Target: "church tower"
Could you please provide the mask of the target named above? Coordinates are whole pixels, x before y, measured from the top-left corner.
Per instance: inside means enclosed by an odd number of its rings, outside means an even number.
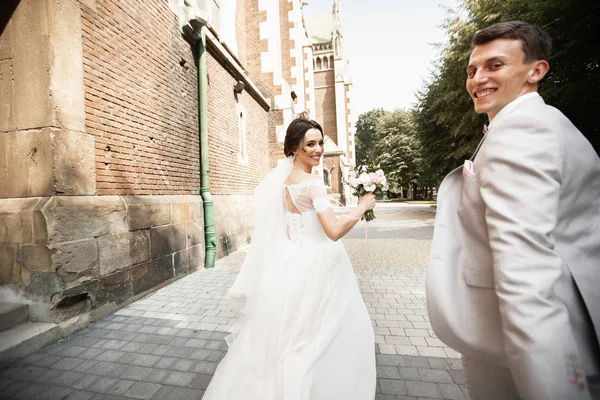
[[[351,115],[350,98],[352,84],[348,69],[348,61],[345,56],[343,46],[343,33],[341,21],[341,13],[340,0],[333,0],[332,11],[328,13],[305,15],[304,20],[313,50],[313,65],[315,102],[315,114],[318,122],[322,124],[326,136],[323,169],[324,177],[331,199],[342,204],[352,200],[349,189],[344,181],[348,174],[349,170],[355,168],[354,122]]]

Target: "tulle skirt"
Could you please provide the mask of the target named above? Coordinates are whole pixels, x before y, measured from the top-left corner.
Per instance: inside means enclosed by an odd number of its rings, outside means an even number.
[[[305,241],[301,245],[286,241],[283,260],[266,268],[254,293],[244,301],[239,323],[232,335],[228,337],[229,351],[219,365],[203,399],[208,400],[373,400],[375,396],[376,375],[373,328],[346,251],[341,242]],[[244,286],[244,282],[235,282],[234,287]],[[240,274],[239,280],[250,279]]]

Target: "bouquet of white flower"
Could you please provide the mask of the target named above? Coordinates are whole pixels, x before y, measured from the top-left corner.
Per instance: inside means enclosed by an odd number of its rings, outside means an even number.
[[[350,172],[347,182],[354,191],[353,195],[358,196],[362,196],[367,193],[371,192],[377,195],[389,190],[384,172],[380,169],[370,168],[365,165],[360,165],[354,170]],[[370,210],[365,213],[363,218],[367,221],[371,221],[376,218],[373,210]]]

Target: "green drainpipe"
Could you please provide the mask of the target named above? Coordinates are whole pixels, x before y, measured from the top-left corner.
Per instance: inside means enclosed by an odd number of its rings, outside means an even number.
[[[198,107],[200,136],[201,194],[203,201],[204,211],[205,251],[205,268],[214,268],[216,254],[216,244],[219,242],[215,234],[213,207],[213,202],[209,182],[208,137],[207,120],[207,82],[206,59],[206,27],[201,27],[201,37],[198,41]]]

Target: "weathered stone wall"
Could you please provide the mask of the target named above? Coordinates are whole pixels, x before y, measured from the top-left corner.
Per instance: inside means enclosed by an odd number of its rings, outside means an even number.
[[[226,255],[225,241],[228,241],[228,251],[232,252],[244,246],[250,242],[254,225],[253,214],[253,199],[251,195],[243,195],[221,196],[214,196],[214,210],[216,235],[219,240],[217,247],[217,256],[221,257]]]
[[[92,195],[96,191],[95,180],[94,140],[85,130],[80,5],[76,0],[57,1],[53,0],[21,0],[0,37],[0,155],[0,198],[50,196],[55,194],[78,195]]]
[[[60,322],[72,317],[124,304],[156,287],[195,270],[203,265],[204,249],[202,201],[199,196],[127,196],[73,197],[55,196],[24,199],[7,199],[0,201],[0,220],[5,221],[0,226],[0,285],[7,285],[27,300],[45,305],[48,312],[38,318]]]

